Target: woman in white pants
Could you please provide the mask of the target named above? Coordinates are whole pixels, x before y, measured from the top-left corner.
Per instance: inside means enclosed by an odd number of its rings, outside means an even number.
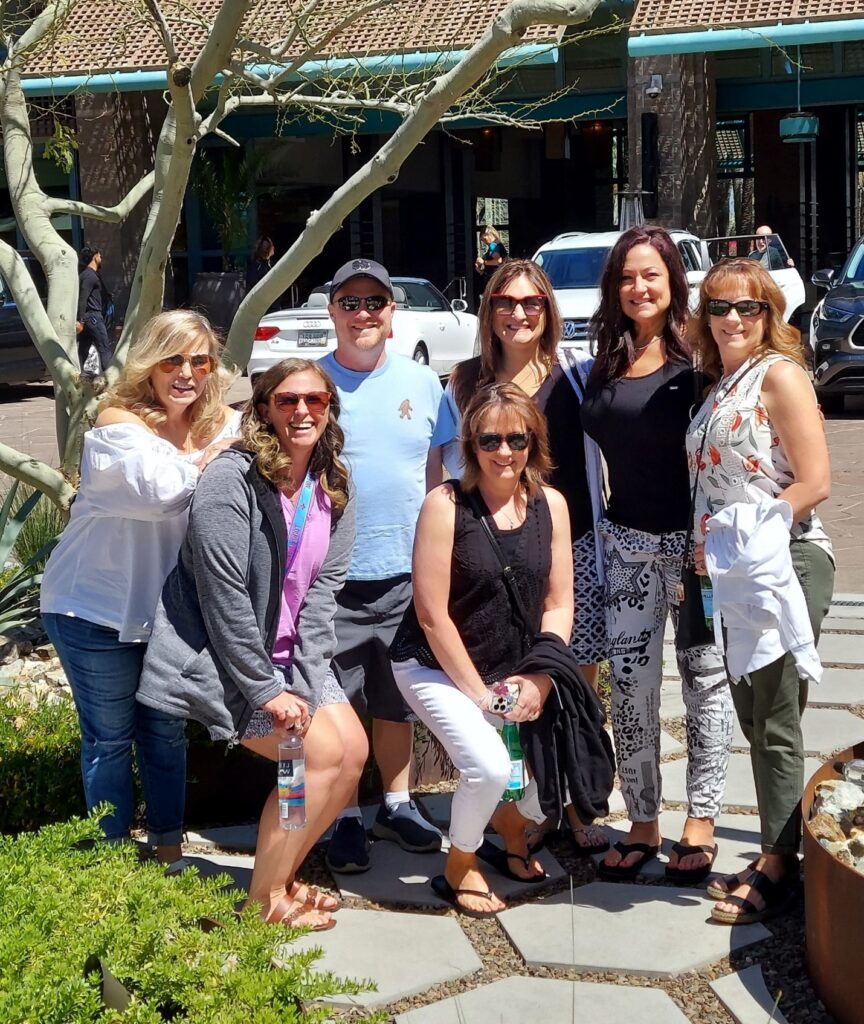
[[[434,891],[462,913],[485,918],[505,908],[503,902],[490,891],[476,860],[489,819],[505,843],[504,873],[529,881],[545,878],[541,865],[528,854],[527,826],[545,820],[532,781],[521,800],[496,809],[510,773],[510,757],[498,731],[505,719],[516,723],[538,719],[553,683],[545,674],[513,675],[525,651],[525,637],[546,630],[569,642],[573,615],[572,563],[568,511],[562,495],[541,483],[549,468],[545,422],[535,403],[514,384],[493,384],[479,390],[465,410],[462,423],[463,479],[443,484],[429,493],[421,511],[415,539],[413,565],[414,597],[390,650],[396,681],[407,702],[443,744],[461,776],[453,801],[450,834],[451,844],[444,875],[432,880]],[[525,624],[513,606],[496,552],[481,523],[484,517],[508,561],[525,610]],[[492,685],[510,684],[516,702],[504,716],[491,714]]]

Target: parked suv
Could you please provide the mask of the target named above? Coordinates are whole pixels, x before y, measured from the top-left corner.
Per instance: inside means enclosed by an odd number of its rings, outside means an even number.
[[[839,273],[831,269],[817,270],[812,277],[812,283],[826,292],[814,309],[811,323],[810,340],[813,350],[814,380],[821,405],[825,411],[842,411],[845,395],[864,393],[864,294],[864,237],[857,242]]]
[[[571,232],[561,234],[542,246],[532,258],[549,276],[562,317],[562,344],[587,350],[589,346],[587,331],[588,323],[599,303],[599,283],[603,268],[610,251],[620,236],[619,231],[589,233]],[[691,292],[691,304],[695,304],[699,285],[711,265],[705,243],[693,234],[673,229],[670,233],[683,259]]]
[[[49,379],[49,373],[23,323],[12,293],[5,280],[0,275],[0,386],[44,381]],[[33,256],[25,255],[24,259],[37,284],[40,295],[45,291],[38,286],[44,281],[41,269]]]

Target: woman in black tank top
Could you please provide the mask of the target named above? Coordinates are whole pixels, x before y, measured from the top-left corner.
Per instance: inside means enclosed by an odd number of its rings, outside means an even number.
[[[685,442],[692,407],[702,400],[684,339],[688,315],[688,286],[683,262],[672,237],[660,227],[639,226],[624,233],[612,249],[601,279],[601,303],[590,324],[597,352],[582,407],[582,426],[601,448],[607,464],[610,494],[605,518],[598,525],[604,548],[606,626],[612,675],[612,717],[621,787],[632,824],[627,840],[608,852],[599,870],[604,877],[631,878],[658,852],[661,839],[658,819],[661,805],[659,702],[663,670],[663,634],[669,613],[677,635],[678,621],[677,588],[681,575],[690,499]],[[686,711],[688,815],[680,842],[674,843],[666,875],[678,883],[697,883],[707,876],[715,859],[714,822],[723,796],[733,726],[731,698],[722,659],[712,643],[676,651]]]
[[[551,632],[569,642],[573,615],[572,574],[568,512],[563,496],[542,484],[549,467],[545,422],[535,403],[513,384],[494,384],[479,390],[464,411],[462,446],[466,469],[461,484],[453,480],[430,491],[423,505],[416,532],[413,565],[414,597],[390,650],[396,684],[413,710],[442,743],[461,776],[452,804],[451,844],[444,875],[432,880],[435,893],[469,916],[489,916],[505,908],[478,869],[477,856],[489,820],[505,842],[504,873],[532,882],[545,878],[541,864],[528,854],[527,826],[544,821],[533,779],[521,799],[496,809],[510,775],[510,756],[498,732],[504,721],[520,722],[537,720],[553,683],[547,674],[514,675],[514,669],[525,653],[526,633]],[[511,602],[501,566],[480,519],[485,518],[510,564],[527,619],[524,623]],[[512,684],[516,704],[505,715],[492,714],[492,683]]]

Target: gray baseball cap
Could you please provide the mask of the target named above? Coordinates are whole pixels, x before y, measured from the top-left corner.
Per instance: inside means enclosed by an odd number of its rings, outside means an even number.
[[[349,261],[339,268],[334,275],[330,287],[329,296],[332,300],[336,292],[348,281],[356,277],[364,277],[373,279],[382,285],[392,298],[393,292],[389,274],[387,270],[378,262],[360,258]]]

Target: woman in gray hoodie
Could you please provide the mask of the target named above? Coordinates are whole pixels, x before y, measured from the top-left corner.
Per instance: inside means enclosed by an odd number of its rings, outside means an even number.
[[[355,534],[355,512],[347,471],[339,457],[343,446],[337,391],[326,373],[314,362],[289,358],[258,377],[242,423],[243,443],[215,460],[193,499],[188,532],[176,567],[164,586],[138,694],[140,702],[172,715],[203,722],[213,738],[241,743],[275,762],[279,743],[290,731],[303,736],[306,762],[306,826],[289,832],[280,828],[276,788],[269,796],[261,817],[249,901],[260,904],[265,920],[323,930],[333,926],[336,900],[296,881],[295,874],[308,851],[330,825],[356,785],[367,756],[366,734],[329,668],[335,645],[333,622],[336,595],[345,581]]]

